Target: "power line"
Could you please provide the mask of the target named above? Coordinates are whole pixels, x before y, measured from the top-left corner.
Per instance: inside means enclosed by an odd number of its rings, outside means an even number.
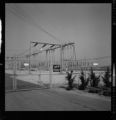
[[[30,24],[31,22],[31,26],[32,25],[38,28],[42,31],[47,34],[51,37],[60,42],[61,42],[60,39],[59,39],[46,30],[41,26],[40,25],[35,23],[36,22],[32,22],[35,20],[31,19],[31,17],[30,16],[25,17],[24,14],[18,14],[15,12],[15,8],[14,10],[12,9],[13,10],[9,9],[10,12],[16,16],[22,19],[24,19],[22,20]],[[26,21],[27,17],[29,18],[28,21],[27,19]],[[17,8],[16,9],[17,11]],[[26,14],[27,14],[27,13],[26,12]],[[26,18],[26,19],[25,20],[25,18]]]

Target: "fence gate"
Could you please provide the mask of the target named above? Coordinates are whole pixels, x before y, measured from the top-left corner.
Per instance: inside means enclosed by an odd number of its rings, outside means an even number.
[[[37,67],[34,66],[34,64],[31,64],[31,68],[29,71],[29,63],[28,59],[23,59],[25,58],[21,59],[23,58],[20,59],[16,57],[12,57],[10,58],[5,60],[5,92],[15,91],[24,90],[41,89],[45,89],[50,87],[51,81],[50,70],[49,72],[46,68],[46,72],[45,69],[43,73],[42,69],[38,69],[40,68],[42,63],[36,63],[39,65],[36,65]],[[30,62],[33,63],[33,61]]]

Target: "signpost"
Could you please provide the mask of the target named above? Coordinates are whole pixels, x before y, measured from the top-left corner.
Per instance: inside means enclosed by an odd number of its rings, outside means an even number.
[[[53,65],[53,72],[60,72],[60,65]]]

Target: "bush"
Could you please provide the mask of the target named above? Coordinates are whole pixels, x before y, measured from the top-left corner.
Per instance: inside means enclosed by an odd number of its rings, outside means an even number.
[[[81,82],[81,85],[79,87],[80,90],[84,90],[87,86],[89,81],[89,78],[86,79],[84,76],[84,74],[83,70],[81,70],[81,74],[79,78],[80,78]]]
[[[107,96],[111,96],[111,88],[109,87],[104,86],[101,88],[102,94],[102,95]]]
[[[103,80],[103,81],[105,85],[105,87],[111,87],[110,77],[110,73],[109,68],[108,66],[104,76],[103,78],[102,76]]]
[[[68,81],[68,86],[67,90],[69,90],[73,89],[74,85],[73,84],[76,76],[75,76],[72,78],[73,71],[69,72],[71,73],[67,72],[66,80]]]
[[[90,87],[88,89],[89,94],[90,93],[98,93],[99,95],[110,96],[111,96],[111,89],[105,87],[103,88]]]
[[[111,91],[109,90],[105,90],[104,92],[103,90],[103,95],[106,96],[111,96]]]
[[[91,87],[98,87],[98,85],[100,81],[100,75],[97,77],[93,71],[92,67],[91,69],[90,78],[90,83]]]
[[[93,93],[97,93],[101,92],[101,89],[97,88],[90,87],[92,88],[89,88],[88,92]]]

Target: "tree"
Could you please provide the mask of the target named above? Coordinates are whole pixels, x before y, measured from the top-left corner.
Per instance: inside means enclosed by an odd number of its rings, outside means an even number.
[[[91,87],[98,87],[98,85],[100,81],[100,78],[99,80],[100,76],[99,74],[98,78],[93,71],[92,67],[91,69],[90,76],[90,83]]]
[[[106,87],[111,87],[110,75],[110,71],[108,66],[104,76],[102,77],[103,79],[103,81]]]
[[[68,71],[67,74],[66,78],[68,81],[68,90],[74,89],[73,88],[73,83],[76,76],[75,76],[72,78],[73,71],[71,70],[70,74]]]
[[[84,90],[88,84],[89,80],[89,78],[86,79],[84,76],[84,73],[82,69],[81,68],[81,73],[80,77],[79,77],[81,81],[81,86],[80,84],[79,89]]]

